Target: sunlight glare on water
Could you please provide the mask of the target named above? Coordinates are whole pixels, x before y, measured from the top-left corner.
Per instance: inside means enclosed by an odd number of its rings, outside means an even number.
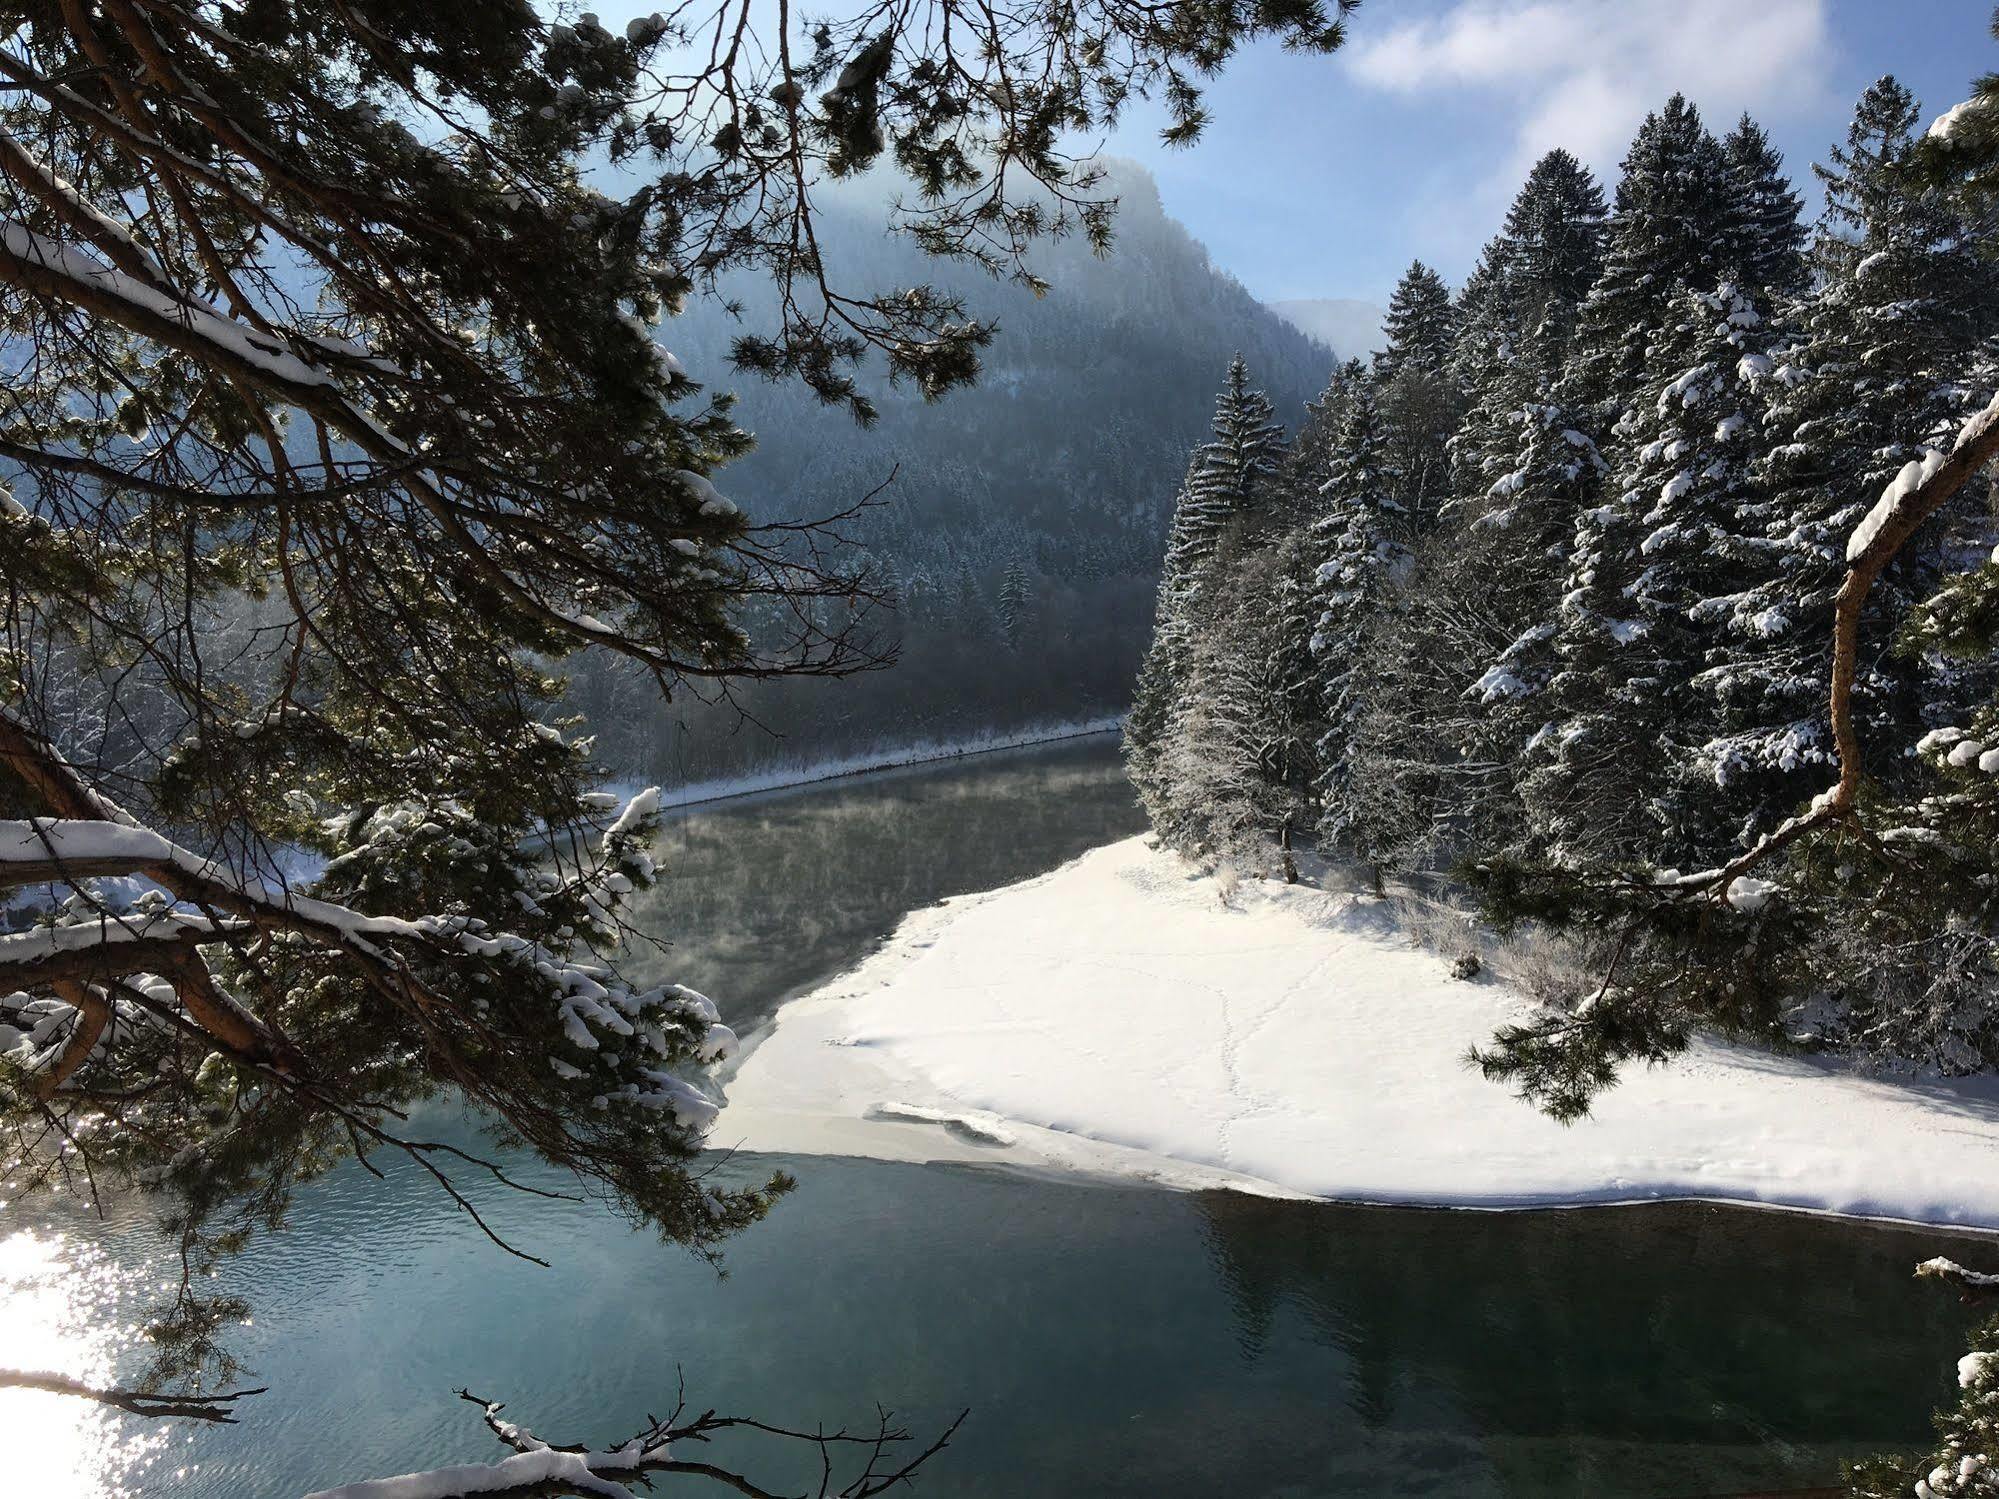
[[[65,1374],[98,1385],[113,1383],[118,1356],[136,1335],[121,1314],[139,1272],[120,1266],[106,1250],[60,1232],[20,1229],[0,1235],[0,1368]],[[41,1499],[124,1499],[148,1470],[160,1465],[174,1439],[168,1428],[74,1396],[0,1388],[0,1453],[4,1453],[5,1492]]]

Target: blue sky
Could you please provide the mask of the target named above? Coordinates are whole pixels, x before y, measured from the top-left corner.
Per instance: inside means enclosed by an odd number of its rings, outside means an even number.
[[[1382,302],[1412,257],[1430,262],[1456,284],[1471,267],[1532,161],[1553,144],[1565,145],[1599,172],[1608,190],[1635,124],[1679,88],[1719,127],[1748,109],[1769,130],[1816,213],[1809,164],[1843,133],[1855,98],[1875,77],[1892,72],[1917,93],[1929,118],[1963,97],[1972,75],[1999,66],[1999,46],[1990,37],[1991,0],[1362,0],[1345,51],[1331,58],[1302,58],[1269,46],[1245,54],[1209,91],[1214,124],[1191,150],[1166,150],[1156,142],[1156,111],[1133,111],[1106,149],[1143,161],[1159,178],[1167,211],[1188,225],[1219,262],[1262,298],[1355,297]]]
[[[1166,208],[1207,245],[1214,259],[1262,298],[1349,297],[1382,302],[1412,258],[1432,263],[1455,285],[1466,275],[1535,158],[1561,144],[1596,169],[1608,192],[1635,126],[1677,88],[1724,130],[1747,108],[1770,132],[1815,214],[1819,200],[1809,167],[1843,133],[1858,93],[1885,72],[1903,79],[1931,117],[1963,98],[1973,75],[1999,66],[1999,47],[1988,34],[1993,0],[1361,0],[1345,50],[1331,57],[1297,57],[1271,44],[1246,51],[1208,90],[1213,124],[1194,148],[1168,151],[1156,139],[1163,113],[1141,102],[1100,146],[1144,163],[1158,177]],[[598,0],[606,21],[618,27],[654,0]]]

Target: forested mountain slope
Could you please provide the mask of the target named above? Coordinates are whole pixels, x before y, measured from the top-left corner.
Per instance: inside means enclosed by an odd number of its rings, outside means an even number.
[[[914,391],[870,381],[881,419],[868,431],[794,382],[769,384],[729,369],[731,341],[772,323],[768,293],[747,279],[729,289],[743,304],[739,320],[704,300],[659,334],[697,381],[742,393],[737,416],[757,448],[718,477],[721,490],[761,515],[809,516],[836,512],[891,479],[882,501],[847,530],[867,547],[898,601],[878,622],[900,653],[893,668],[842,683],[793,682],[741,690],[737,701],[763,728],[743,725],[734,706],[679,700],[664,708],[606,660],[579,669],[575,693],[599,729],[599,752],[622,773],[679,782],[922,740],[1121,712],[1150,628],[1164,532],[1189,448],[1207,429],[1217,382],[1238,351],[1273,399],[1279,421],[1295,428],[1334,364],[1332,353],[1260,304],[1163,210],[1155,184],[1140,167],[1117,165],[1112,186],[1120,200],[1113,253],[1101,261],[1077,238],[1040,249],[1034,267],[1051,285],[1044,297],[924,258],[912,244],[884,234],[882,205],[853,195],[832,201],[818,232],[830,264],[863,268],[873,286],[931,283],[963,293],[971,313],[999,320],[978,387],[927,405]]]

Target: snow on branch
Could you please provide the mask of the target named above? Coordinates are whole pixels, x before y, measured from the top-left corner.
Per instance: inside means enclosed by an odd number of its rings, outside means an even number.
[[[870,1499],[910,1480],[925,1463],[945,1449],[970,1412],[962,1412],[930,1445],[906,1460],[899,1455],[913,1438],[881,1410],[875,1431],[863,1437],[843,1430],[830,1433],[794,1431],[742,1417],[721,1417],[711,1410],[683,1423],[684,1398],[666,1421],[648,1417],[645,1427],[612,1448],[549,1444],[502,1416],[503,1405],[460,1389],[460,1398],[479,1406],[489,1431],[514,1452],[491,1463],[463,1464],[347,1484],[308,1495],[306,1499],[515,1499],[554,1494],[583,1496],[587,1499],[634,1499],[633,1484],[649,1487],[652,1474],[676,1474],[705,1478],[752,1499],[777,1499],[776,1495],[741,1474],[712,1463],[675,1455],[674,1445],[700,1443],[727,1429],[747,1430],[817,1448],[822,1460],[818,1499]],[[839,1450],[864,1455],[863,1465],[838,1489],[833,1488]]]
[[[1940,1280],[1956,1288],[1962,1300],[1969,1302],[1999,1297],[1999,1274],[1973,1271],[1946,1257],[1935,1257],[1918,1265],[1915,1272],[1916,1278]]]
[[[11,261],[35,286],[64,294],[64,300],[122,314],[118,319],[143,331],[164,323],[178,326],[190,337],[287,386],[322,386],[331,383],[329,374],[299,358],[275,338],[226,317],[216,309],[182,295],[174,295],[90,258],[75,248],[34,231],[18,221],[0,219],[0,265]]]
[[[636,1142],[648,1127],[614,1110],[639,1110],[691,1139],[714,1123],[719,1105],[676,1072],[682,1064],[711,1065],[733,1052],[737,1040],[707,996],[673,983],[637,987],[595,957],[590,945],[615,937],[618,904],[652,872],[646,849],[657,817],[657,792],[587,801],[602,838],[569,869],[548,870],[532,851],[518,854],[522,903],[532,923],[549,924],[536,898],[587,913],[537,937],[461,913],[378,915],[261,882],[143,827],[86,781],[45,738],[14,716],[0,711],[0,760],[59,816],[0,821],[0,887],[54,878],[79,892],[52,924],[0,938],[0,990],[20,1003],[0,1003],[0,1047],[9,1075],[32,1101],[90,1103],[109,1076],[149,1055],[161,1030],[188,1036],[342,1121],[359,1150],[370,1144],[401,1150],[419,1162],[494,1241],[512,1253],[430,1159],[441,1147],[385,1131],[374,1107],[302,1051],[269,1015],[282,1015],[282,996],[260,996],[280,1007],[259,1014],[225,988],[218,947],[242,954],[273,938],[342,963],[381,1001],[424,1033],[442,1072],[553,1159],[590,1172],[598,1139]],[[398,829],[471,814],[430,803],[377,809],[366,825],[393,859]],[[111,910],[87,877],[108,872],[144,877],[156,886],[123,910]],[[479,987],[500,978],[528,1021],[524,1036],[498,1031]],[[523,1066],[552,1076],[587,1112],[580,1121],[561,1114],[516,1075]],[[713,1190],[686,1195],[703,1233],[738,1209]],[[632,1143],[633,1170],[651,1174],[650,1156]],[[471,973],[469,996],[453,979]]]
[[[197,913],[220,911],[258,930],[287,932],[338,950],[359,963],[376,988],[399,1004],[422,1008],[437,1001],[382,944],[400,938],[435,952],[495,960],[532,973],[556,991],[567,1037],[580,1049],[597,1050],[596,1032],[645,1038],[644,1014],[662,1004],[684,1012],[704,1029],[703,1057],[716,1061],[734,1049],[735,1039],[706,997],[676,986],[640,993],[614,981],[597,965],[575,961],[531,940],[457,916],[374,916],[287,889],[272,893],[154,832],[137,826],[122,810],[86,785],[46,741],[11,716],[0,714],[0,761],[9,764],[69,816],[0,822],[0,886],[81,877],[68,860],[91,872],[143,873]],[[161,913],[142,920],[103,917],[0,940],[0,979],[21,988],[38,978],[172,971],[159,960],[164,947],[225,936],[225,928],[204,914]],[[715,1105],[661,1069],[626,1090],[627,1101],[667,1109],[689,1128],[703,1128],[714,1119]],[[603,836],[606,866],[590,873],[612,897],[631,883],[609,864],[657,812],[657,790],[648,789],[629,799]],[[225,1020],[217,1035],[238,1051],[269,1057],[283,1048],[267,1027],[246,1011]]]

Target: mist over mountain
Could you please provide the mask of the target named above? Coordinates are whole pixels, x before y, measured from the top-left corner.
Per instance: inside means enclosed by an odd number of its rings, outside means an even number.
[[[1359,357],[1364,359],[1382,347],[1385,309],[1378,304],[1356,299],[1321,299],[1278,300],[1267,304],[1269,309],[1294,327],[1325,345],[1341,358]]]
[[[971,312],[999,320],[978,387],[932,403],[872,380],[881,420],[866,431],[795,383],[767,384],[729,370],[731,341],[774,322],[769,293],[752,278],[726,288],[743,306],[737,319],[706,298],[659,332],[697,381],[741,393],[736,417],[757,439],[756,451],[716,476],[719,487],[760,519],[836,513],[894,476],[881,503],[849,528],[892,584],[898,607],[879,623],[900,648],[895,667],[837,684],[807,681],[741,688],[733,706],[681,700],[662,708],[609,661],[590,661],[578,672],[575,696],[597,725],[601,754],[623,773],[678,782],[888,745],[1121,712],[1152,625],[1154,591],[1167,523],[1189,449],[1205,435],[1228,360],[1239,351],[1292,428],[1327,380],[1334,356],[1243,288],[1163,209],[1154,180],[1137,166],[1114,164],[1112,185],[1120,201],[1113,252],[1100,260],[1077,238],[1039,246],[1031,264],[1052,285],[1041,299],[970,268],[939,263],[883,229],[883,206],[864,191],[831,199],[817,230],[829,265],[865,268],[871,290],[926,282],[962,293]]]

